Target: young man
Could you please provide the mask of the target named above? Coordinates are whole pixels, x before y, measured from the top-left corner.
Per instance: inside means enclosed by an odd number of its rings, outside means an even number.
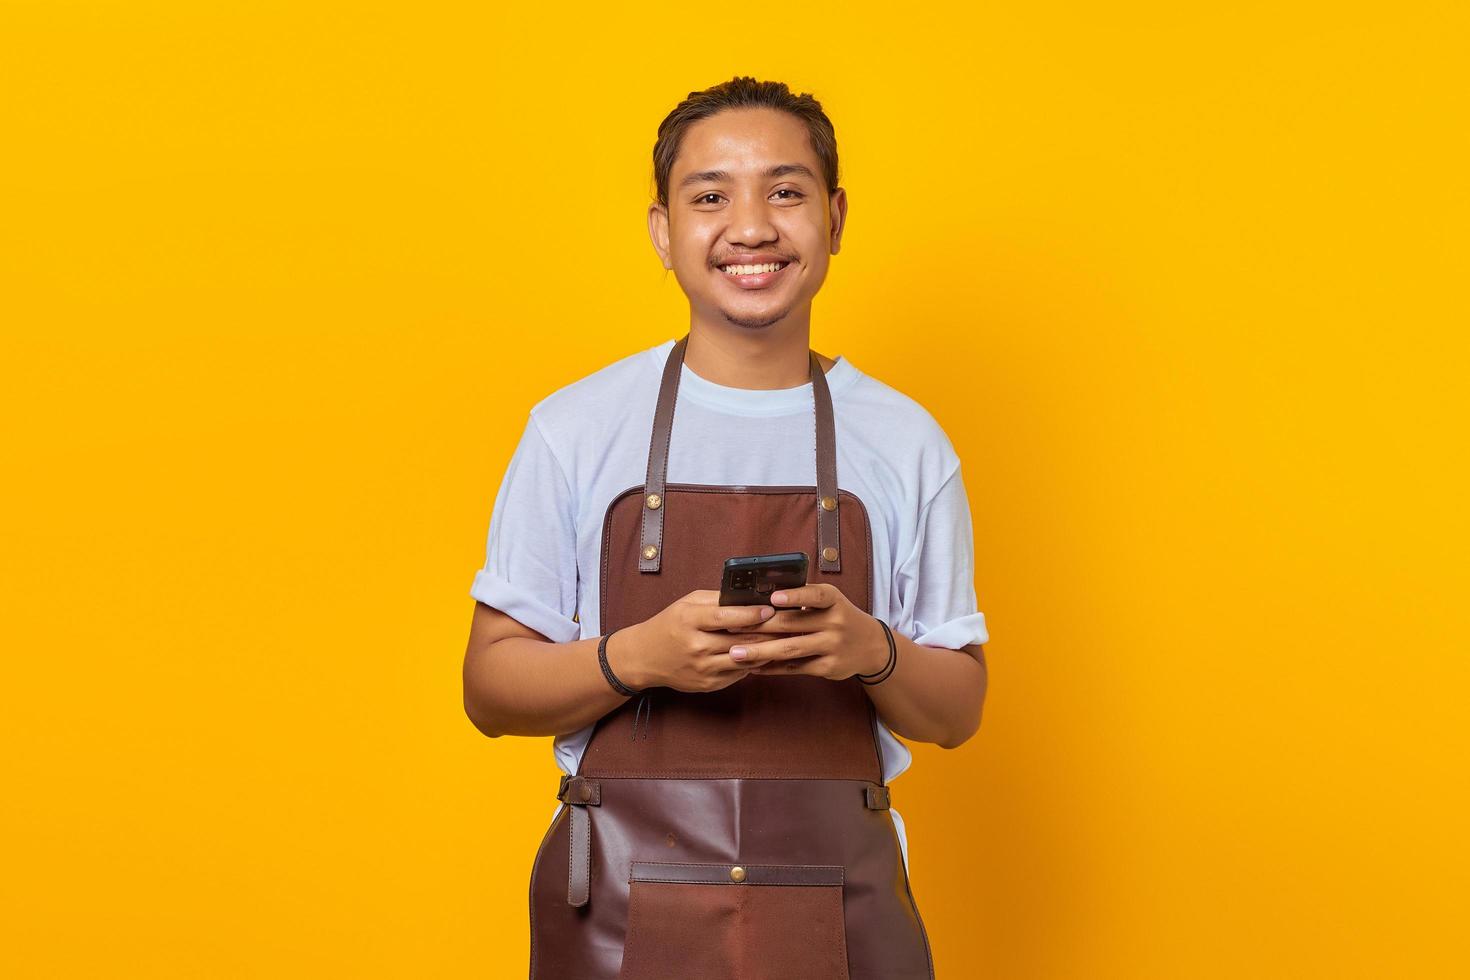
[[[839,357],[809,351],[811,304],[839,247],[847,213],[832,125],[816,100],[777,83],[738,78],[689,96],[661,124],[653,156],[658,199],[647,210],[651,242],[691,302],[688,334],[628,355],[536,403],[496,496],[463,674],[466,714],[485,735],[554,735],[560,801],[538,853],[531,886],[532,976],[747,975],[756,959],[802,977],[931,977],[933,963],[907,878],[907,838],[886,786],[912,758],[893,734],[955,748],[978,730],[987,683],[984,618],[975,605],[971,520],[958,457],[940,426],[921,405]],[[801,551],[810,559],[807,583],[752,606],[718,604],[724,558]]]

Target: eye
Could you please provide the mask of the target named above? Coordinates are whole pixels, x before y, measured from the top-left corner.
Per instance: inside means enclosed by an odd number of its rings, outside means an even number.
[[[724,196],[716,192],[707,192],[694,199],[693,204],[709,204],[716,203]],[[790,188],[780,188],[772,194],[779,195],[790,195],[778,199],[782,200],[788,200],[804,198],[805,194]]]

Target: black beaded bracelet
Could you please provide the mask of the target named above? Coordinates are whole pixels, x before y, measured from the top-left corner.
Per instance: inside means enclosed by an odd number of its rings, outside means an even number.
[[[603,674],[610,684],[617,692],[626,696],[631,696],[641,692],[628,687],[618,680],[612,671],[607,659],[606,646],[609,638],[619,630],[615,629],[601,636],[598,648],[598,657]]]
[[[889,649],[889,658],[883,669],[871,674],[860,674],[856,675],[863,684],[871,686],[878,684],[887,679],[896,667],[897,651],[891,629],[885,621],[878,619],[879,623],[883,628]]]

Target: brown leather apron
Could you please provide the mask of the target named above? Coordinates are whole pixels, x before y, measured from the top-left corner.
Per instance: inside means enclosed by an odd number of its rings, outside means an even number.
[[[533,866],[530,889],[532,980],[623,978],[627,980],[917,980],[934,977],[927,937],[911,893],[883,779],[874,707],[856,676],[837,682],[808,675],[750,675],[716,692],[696,693],[653,687],[598,720],[575,776],[563,774],[557,796],[564,803],[544,836]],[[817,555],[807,581],[833,583],[860,609],[872,613],[872,547],[867,510],[854,494],[836,487],[835,423],[825,376],[814,353],[809,352],[816,424],[816,486],[667,484],[665,480],[675,400],[688,334],[667,356],[656,408],[645,484],[622,491],[608,504],[601,541],[601,634],[645,620],[694,589],[718,589],[726,557],[795,551]]]

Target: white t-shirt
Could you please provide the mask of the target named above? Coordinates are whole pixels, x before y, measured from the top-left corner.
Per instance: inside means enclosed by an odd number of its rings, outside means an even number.
[[[655,407],[664,365],[675,340],[671,339],[618,360],[550,394],[534,405],[494,500],[484,566],[475,576],[470,595],[558,643],[599,636],[601,534],[607,505],[620,491],[644,483]],[[973,530],[957,452],[936,420],[917,401],[864,373],[840,355],[825,375],[834,408],[838,486],[855,494],[867,508],[871,526],[873,571],[872,614],[920,644],[955,649],[989,639],[973,586]],[[815,429],[811,382],[788,389],[760,390],[729,387],[706,380],[684,364],[676,400],[666,478],[668,482],[737,485],[816,485]],[[874,727],[881,744],[885,783],[909,768],[912,753],[879,720]],[[554,757],[563,772],[575,773],[594,726],[554,737]],[[903,820],[891,809],[906,866],[908,855]]]

